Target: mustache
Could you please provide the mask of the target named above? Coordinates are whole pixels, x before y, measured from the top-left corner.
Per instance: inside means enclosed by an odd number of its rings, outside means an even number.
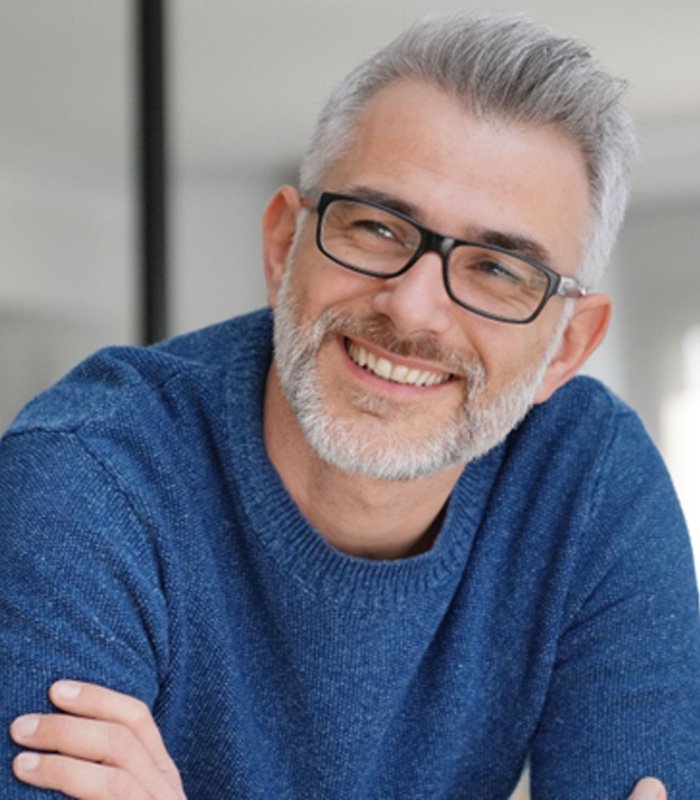
[[[324,340],[336,335],[363,338],[375,344],[388,352],[401,357],[411,357],[434,362],[449,372],[458,376],[468,378],[473,385],[481,386],[485,381],[485,366],[479,357],[467,358],[442,345],[436,337],[423,333],[408,337],[399,335],[390,319],[382,315],[363,317],[348,315],[333,309],[326,309],[314,324],[312,337],[316,348],[320,347]]]

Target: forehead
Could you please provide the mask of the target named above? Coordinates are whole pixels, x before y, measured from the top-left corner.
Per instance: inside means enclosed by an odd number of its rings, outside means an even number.
[[[589,208],[586,162],[577,143],[553,127],[478,117],[439,88],[417,81],[398,81],[379,91],[360,113],[346,152],[325,172],[323,189],[352,192],[353,187],[366,187],[399,198],[412,207],[424,223],[451,235],[473,238],[481,230],[499,230],[538,241],[553,255],[558,266],[574,272],[582,253]]]

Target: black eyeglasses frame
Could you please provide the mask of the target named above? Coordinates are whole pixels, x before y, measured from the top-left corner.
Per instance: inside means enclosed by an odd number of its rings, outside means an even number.
[[[589,291],[575,278],[562,275],[551,268],[525,255],[497,245],[471,241],[443,235],[428,228],[402,212],[377,202],[346,194],[325,191],[320,193],[317,202],[310,198],[303,198],[304,203],[317,212],[316,245],[324,255],[341,266],[354,272],[376,278],[387,279],[398,277],[406,272],[426,253],[435,252],[441,257],[444,288],[451,300],[461,307],[480,316],[508,324],[528,324],[537,318],[551,298],[557,296],[579,298],[585,296]],[[525,319],[514,319],[494,314],[472,306],[456,297],[450,285],[449,272],[449,256],[454,248],[461,245],[474,246],[512,257],[531,265],[546,276],[547,288],[540,302],[531,314]],[[420,244],[412,257],[398,270],[388,273],[364,269],[338,258],[325,249],[322,239],[322,229],[324,216],[329,206],[336,201],[344,201],[362,204],[390,214],[406,222],[415,228],[421,236]]]

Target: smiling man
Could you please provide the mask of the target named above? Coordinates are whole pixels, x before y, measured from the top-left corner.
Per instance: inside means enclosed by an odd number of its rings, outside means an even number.
[[[73,797],[244,798],[508,798],[529,756],[533,798],[557,800],[666,797],[661,780],[674,800],[695,800],[700,786],[700,630],[689,540],[667,474],[635,415],[596,381],[573,377],[605,335],[611,300],[594,289],[623,215],[634,134],[619,103],[620,85],[602,72],[583,47],[519,18],[457,16],[424,20],[348,75],[326,105],[301,170],[301,188],[280,187],[264,214],[264,258],[271,308],[147,349],[113,349],[93,357],[24,411],[0,447],[0,528],[7,557],[0,576],[4,715],[13,738],[23,751],[2,774],[3,797],[28,797],[54,787]]]
[[[416,78],[396,81],[376,93],[361,111],[350,147],[323,175],[321,202],[307,220],[303,199],[289,186],[280,190],[268,208],[265,221],[269,300],[276,313],[276,357],[268,381],[266,399],[266,445],[276,468],[309,520],[342,549],[355,553],[351,540],[359,535],[358,547],[366,556],[401,556],[418,545],[429,546],[431,527],[466,463],[486,453],[512,429],[533,403],[545,399],[570,376],[602,337],[610,304],[603,294],[579,299],[571,320],[561,297],[543,306],[549,288],[560,278],[527,258],[533,253],[573,275],[581,259],[588,204],[586,164],[575,143],[554,128],[475,117],[444,91]],[[357,497],[347,491],[346,472],[382,481],[362,484],[371,505],[388,511],[387,528],[357,529]],[[292,259],[288,250],[298,224],[299,233]],[[451,234],[439,243],[430,227]],[[407,520],[396,512],[408,497]],[[329,269],[329,259],[351,269]],[[482,245],[499,241],[495,250]],[[563,320],[569,325],[563,342]]]

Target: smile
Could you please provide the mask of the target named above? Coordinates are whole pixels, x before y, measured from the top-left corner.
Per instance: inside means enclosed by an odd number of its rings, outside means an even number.
[[[358,366],[375,375],[385,380],[400,384],[422,387],[430,387],[445,383],[452,378],[450,373],[428,371],[393,363],[386,358],[377,356],[362,346],[346,339],[345,343],[347,352],[352,361]]]

